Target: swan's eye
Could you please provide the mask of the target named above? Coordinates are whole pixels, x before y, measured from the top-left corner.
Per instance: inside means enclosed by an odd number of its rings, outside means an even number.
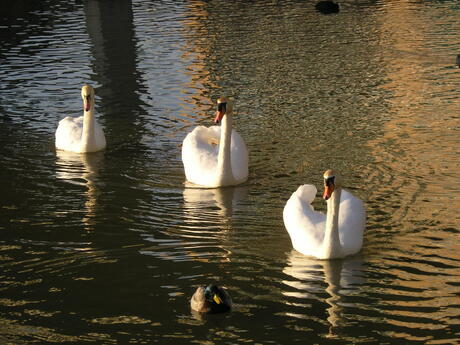
[[[221,112],[226,110],[226,104],[225,102],[223,103],[219,103],[218,106],[218,111],[219,111]]]

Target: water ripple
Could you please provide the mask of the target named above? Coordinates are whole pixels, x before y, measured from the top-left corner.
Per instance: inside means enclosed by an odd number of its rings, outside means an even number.
[[[4,41],[0,50],[0,103],[2,180],[0,262],[1,343],[57,342],[66,343],[234,343],[317,343],[459,343],[458,325],[460,274],[457,236],[460,230],[456,198],[459,187],[457,179],[459,79],[454,63],[458,41],[458,7],[454,2],[342,1],[339,15],[321,16],[310,2],[183,2],[172,1],[107,4],[101,2],[75,3],[47,0],[40,3],[7,7],[0,28]],[[313,260],[294,252],[281,217],[285,202],[301,183],[313,183],[321,190],[323,170],[332,167],[341,172],[345,187],[364,200],[368,217],[362,254],[334,262]],[[250,176],[246,185],[221,189],[191,188],[185,181],[181,159],[182,140],[196,125],[211,125],[216,98],[224,93],[235,98],[235,127],[245,140],[250,152]],[[80,86],[87,81],[96,87],[96,116],[105,129],[108,145],[106,151],[89,155],[70,154],[54,150],[54,133],[60,118],[81,115]],[[190,313],[189,300],[197,286],[214,281],[229,288],[235,304],[232,314],[203,316]],[[324,212],[326,205],[319,197],[314,207]]]

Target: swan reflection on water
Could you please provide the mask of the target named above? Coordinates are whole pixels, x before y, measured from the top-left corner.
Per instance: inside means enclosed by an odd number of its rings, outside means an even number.
[[[100,168],[103,166],[104,152],[99,152],[82,154],[59,150],[56,150],[56,167],[57,165],[56,174],[57,178],[75,185],[81,185],[86,186],[87,190],[84,194],[86,196],[85,207],[86,213],[82,220],[87,227],[86,230],[91,230],[94,225],[94,218],[100,192],[97,182]]]
[[[220,188],[193,188],[193,185],[186,183],[186,187],[183,192],[184,202],[184,209],[185,211],[192,221],[203,221],[203,209],[214,211],[208,213],[209,217],[217,216],[221,219],[225,220],[226,223],[230,222],[230,217],[232,217],[234,207],[248,195],[248,186],[243,186]]]
[[[319,260],[303,255],[293,249],[289,254],[287,262],[289,263],[282,272],[295,279],[291,280],[283,280],[283,283],[296,290],[294,292],[290,290],[282,293],[285,296],[302,300],[294,304],[307,308],[306,313],[308,314],[311,308],[307,301],[313,299],[323,301],[321,296],[325,291],[329,296],[323,300],[328,305],[327,307],[329,330],[327,337],[337,337],[341,326],[347,325],[347,318],[344,314],[343,310],[344,306],[348,304],[346,300],[350,290],[355,290],[357,285],[362,285],[364,282],[362,259],[358,256],[354,256],[339,260]],[[326,288],[323,287],[325,282]]]
[[[184,207],[168,210],[171,216],[179,220],[174,226],[169,226],[161,232],[167,235],[166,239],[158,233],[151,231],[143,234],[141,238],[152,244],[142,249],[141,254],[155,256],[167,261],[185,261],[223,263],[229,262],[232,255],[232,250],[229,240],[231,234],[234,209],[240,200],[244,198],[247,193],[247,187],[242,186],[221,188],[217,189],[197,188],[186,184],[183,193]],[[174,214],[174,209],[181,213]]]
[[[221,261],[229,261],[232,253],[228,245],[229,237],[233,228],[232,222],[235,209],[240,201],[244,199],[248,192],[247,186],[230,187],[220,188],[193,188],[193,186],[187,184],[183,192],[184,202],[183,210],[186,220],[186,228],[182,230],[183,234],[196,240],[200,240],[208,250],[213,251],[212,256],[218,255]],[[203,255],[203,248],[199,248],[199,252]],[[218,246],[218,251],[215,250]]]

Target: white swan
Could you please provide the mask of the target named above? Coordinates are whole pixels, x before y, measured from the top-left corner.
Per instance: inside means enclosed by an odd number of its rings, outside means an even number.
[[[340,258],[357,253],[361,250],[365,225],[365,211],[362,201],[341,188],[340,177],[331,170],[327,170],[324,174],[325,189],[323,197],[327,202],[327,215],[316,211],[311,204],[315,197],[317,191],[314,185],[302,185],[291,196],[284,207],[283,216],[285,226],[290,236],[294,249],[305,255],[312,256],[321,259],[327,259]]]
[[[182,151],[182,158],[186,177],[188,181],[198,185],[209,187],[218,187],[236,185],[245,182],[248,177],[248,152],[244,141],[240,135],[232,128],[232,118],[233,102],[225,97],[218,98],[218,108],[215,120],[216,123],[222,122],[221,127],[217,126],[213,126],[209,127],[201,126],[196,127],[192,132],[187,135],[183,142]]]
[[[55,145],[57,149],[79,153],[92,152],[100,151],[106,147],[106,140],[102,129],[95,119],[94,110],[94,91],[92,87],[88,85],[83,85],[81,93],[83,100],[84,115],[76,118],[68,116],[60,121],[55,134]]]

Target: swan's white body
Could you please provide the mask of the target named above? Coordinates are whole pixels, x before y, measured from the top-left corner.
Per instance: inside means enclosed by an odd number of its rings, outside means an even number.
[[[100,151],[106,147],[106,140],[102,128],[96,121],[94,113],[94,91],[90,86],[86,85],[82,88],[82,96],[84,100],[84,115],[77,118],[68,116],[60,121],[55,134],[55,145],[57,149],[79,153],[92,152]],[[85,105],[87,101],[89,105]]]
[[[192,132],[187,135],[183,142],[182,151],[182,158],[186,177],[188,181],[198,185],[209,187],[218,187],[236,185],[245,182],[248,177],[248,152],[244,141],[240,135],[232,128],[232,113],[230,108],[222,119],[222,125],[209,127],[201,126],[196,127]]]
[[[303,254],[321,259],[340,258],[357,253],[361,250],[365,225],[365,210],[362,201],[345,190],[338,188],[333,192],[331,197],[327,202],[327,215],[316,211],[311,204],[316,195],[317,189],[312,185],[302,185],[291,196],[285,206],[283,213],[284,224],[290,236],[294,249]]]

